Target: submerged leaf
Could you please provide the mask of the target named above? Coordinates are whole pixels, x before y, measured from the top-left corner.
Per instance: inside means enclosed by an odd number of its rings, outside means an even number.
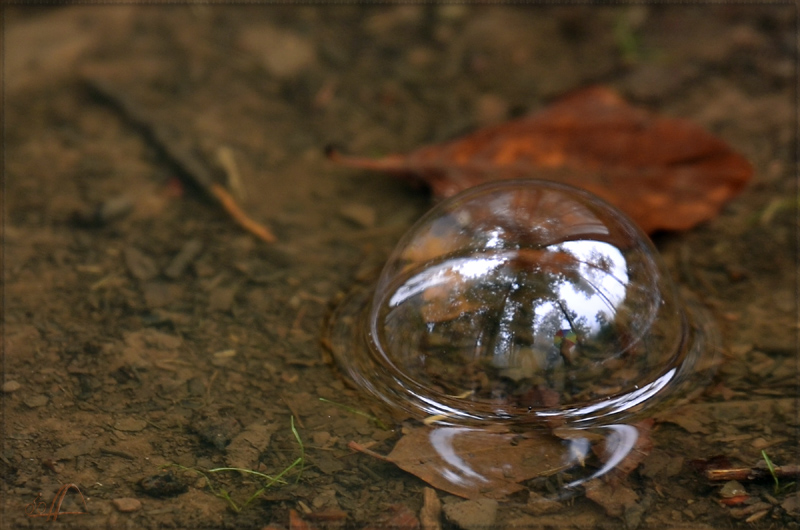
[[[454,141],[423,147],[406,155],[393,155],[377,160],[344,156],[330,150],[329,158],[348,166],[387,172],[427,184],[437,198],[449,197],[460,191],[488,181],[517,178],[536,178],[558,181],[588,190],[623,210],[648,233],[658,230],[685,230],[714,217],[725,202],[738,194],[753,174],[752,165],[723,142],[689,120],[661,117],[628,104],[615,92],[605,87],[591,87],[566,96],[538,113],[499,125],[482,129]]]
[[[542,433],[527,433],[523,435],[462,427],[417,428],[399,440],[387,459],[404,470],[415,475],[436,488],[461,497],[472,499],[484,497],[499,499],[524,488],[517,483],[536,477],[551,475],[567,467],[562,460],[563,444],[558,438]]]

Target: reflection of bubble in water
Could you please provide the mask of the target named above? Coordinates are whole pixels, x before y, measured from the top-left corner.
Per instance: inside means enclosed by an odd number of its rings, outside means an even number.
[[[617,424],[615,425],[608,425],[598,429],[604,436],[604,463],[602,467],[587,477],[582,477],[571,482],[565,485],[565,488],[574,488],[590,480],[601,477],[612,470],[624,460],[630,453],[633,449],[639,437],[639,433],[635,426],[628,425]],[[587,438],[577,438],[571,441],[575,444],[582,446],[584,454],[588,454],[588,448],[589,444]]]
[[[558,421],[576,427],[616,423],[663,399],[689,374],[699,355],[709,349],[693,315],[689,316],[651,241],[619,211],[588,193],[563,185],[538,181],[506,181],[473,188],[437,205],[408,231],[389,258],[369,300],[354,297],[339,310],[331,337],[337,359],[348,375],[369,392],[390,404],[418,417],[437,416],[441,422],[454,424],[496,422],[531,424]]]
[[[570,496],[576,488],[613,470],[632,452],[641,434],[634,425],[614,424],[587,430],[577,429],[569,431],[569,437],[560,441],[553,437],[536,437],[537,446],[520,447],[526,457],[509,453],[507,462],[491,457],[480,457],[480,453],[491,452],[493,446],[512,453],[517,452],[517,447],[507,447],[509,434],[505,432],[493,432],[473,427],[438,427],[430,429],[425,437],[415,439],[415,454],[423,459],[429,476],[433,470],[438,476],[435,480],[441,487],[443,479],[451,491],[456,491],[465,496],[482,491],[492,492],[497,489],[509,489],[508,479],[513,482],[562,474],[564,491],[557,496]],[[592,438],[596,443],[602,439],[602,450],[597,458],[592,453]],[[516,468],[510,462],[516,462]],[[549,461],[542,460],[549,457]]]
[[[476,470],[457,453],[453,441],[456,436],[469,433],[473,429],[454,427],[446,427],[432,430],[429,437],[430,443],[443,463],[441,472],[446,479],[454,484],[465,485],[469,483],[485,484],[490,481],[482,474],[482,470]]]

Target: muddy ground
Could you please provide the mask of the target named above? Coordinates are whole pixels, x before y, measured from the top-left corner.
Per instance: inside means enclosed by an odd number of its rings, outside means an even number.
[[[763,449],[776,465],[798,464],[797,362],[796,7],[787,5],[565,7],[439,6],[97,6],[4,8],[3,441],[2,459],[3,528],[287,528],[291,509],[321,526],[363,527],[385,523],[402,507],[416,514],[423,503],[423,481],[346,447],[353,440],[385,455],[401,435],[401,424],[341,381],[318,337],[334,299],[374,274],[402,232],[432,204],[425,192],[385,176],[335,167],[324,158],[323,147],[331,142],[362,156],[401,152],[538,109],[564,91],[599,82],[617,88],[633,103],[699,123],[743,153],[756,168],[753,180],[719,217],[687,233],[657,235],[656,241],[677,281],[711,307],[724,342],[724,361],[714,381],[680,412],[655,424],[653,452],[628,479],[639,500],[618,515],[583,497],[541,511],[523,492],[501,503],[493,525],[499,528],[797,528],[800,505],[792,480],[741,483],[747,495],[732,507],[720,503],[721,485],[707,481],[691,462],[722,454],[735,466],[757,466]],[[178,145],[220,176],[220,154],[232,153],[240,176],[231,186],[246,212],[273,230],[279,242],[270,245],[242,231],[218,207],[186,183],[133,123],[87,88],[86,79],[109,80]],[[304,447],[304,470],[295,467],[238,514],[199,477],[173,467],[177,484],[148,479],[170,464],[197,469],[236,466],[276,475],[301,456],[291,420]],[[26,505],[53,499],[65,484],[74,484],[86,500],[87,514],[63,514],[56,520],[26,515]],[[239,504],[259,488],[253,476],[219,473],[210,478]],[[318,398],[332,400],[383,419],[390,429]],[[444,504],[460,500],[440,492]],[[78,503],[73,489],[65,502]]]

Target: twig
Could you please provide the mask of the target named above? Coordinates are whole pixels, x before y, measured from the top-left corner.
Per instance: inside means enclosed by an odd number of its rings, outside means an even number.
[[[132,460],[136,460],[137,457],[129,453],[124,451],[106,447],[101,447],[100,450],[101,453],[120,457],[125,459]]]
[[[717,481],[727,481],[731,480],[744,481],[766,480],[776,477],[779,479],[788,478],[796,478],[800,477],[800,465],[785,465],[783,466],[774,466],[772,470],[765,468],[737,468],[709,469],[705,471],[705,475],[708,480]]]
[[[211,172],[195,155],[179,146],[167,128],[157,122],[152,116],[134,103],[125,95],[106,81],[96,78],[86,78],[86,84],[93,93],[115,109],[137,128],[145,138],[184,180],[188,181],[218,203],[237,224],[263,241],[270,243],[275,242],[276,238],[269,229],[253,220],[244,213],[230,194],[220,185],[215,183]]]
[[[382,461],[387,462],[391,462],[391,460],[385,456],[375,452],[360,444],[354,441],[350,441],[347,445],[349,449],[365,454]]]
[[[297,412],[294,408],[290,401],[287,399],[285,395],[281,395],[281,398],[286,406],[289,410],[292,416],[292,417],[296,419],[297,423],[301,428],[305,428],[301,419]]]
[[[295,426],[294,416],[290,416],[290,422],[291,430],[299,446],[300,450],[300,456],[297,461],[300,463],[300,469],[297,476],[296,482],[298,482],[300,477],[301,476],[305,466],[305,448],[301,438]]]
[[[226,186],[231,192],[232,196],[241,201],[245,195],[240,172],[232,149],[223,145],[218,148],[216,154],[217,161],[226,175]]]
[[[210,187],[209,192],[219,203],[227,213],[231,216],[233,220],[243,228],[265,242],[272,243],[276,241],[276,238],[269,229],[248,217],[240,208],[233,197],[223,188],[219,184],[213,183]]]

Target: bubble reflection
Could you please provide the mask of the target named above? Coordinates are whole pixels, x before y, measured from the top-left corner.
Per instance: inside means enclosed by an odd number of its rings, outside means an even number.
[[[597,429],[601,433],[605,431],[604,442],[604,455],[603,457],[604,465],[599,469],[587,477],[578,479],[565,484],[565,488],[574,488],[590,480],[602,477],[609,472],[613,470],[630,454],[639,438],[639,431],[632,425],[617,424],[615,425],[610,425]],[[580,444],[582,449],[589,445],[588,439],[582,438],[576,439]]]
[[[485,492],[500,491],[506,494],[522,489],[521,485],[509,486],[509,483],[520,483],[534,479],[544,479],[559,474],[570,479],[562,484],[561,496],[570,496],[580,486],[591,480],[597,479],[617,468],[633,450],[640,436],[638,429],[633,425],[615,424],[584,431],[573,428],[563,440],[552,436],[537,438],[534,446],[509,445],[509,432],[494,432],[472,427],[437,427],[427,430],[427,437],[418,448],[420,458],[424,458],[428,473],[434,474],[440,488],[469,497]],[[602,444],[603,450],[599,457],[594,457],[592,448]],[[498,454],[491,455],[494,447]],[[485,453],[477,458],[476,453]]]

